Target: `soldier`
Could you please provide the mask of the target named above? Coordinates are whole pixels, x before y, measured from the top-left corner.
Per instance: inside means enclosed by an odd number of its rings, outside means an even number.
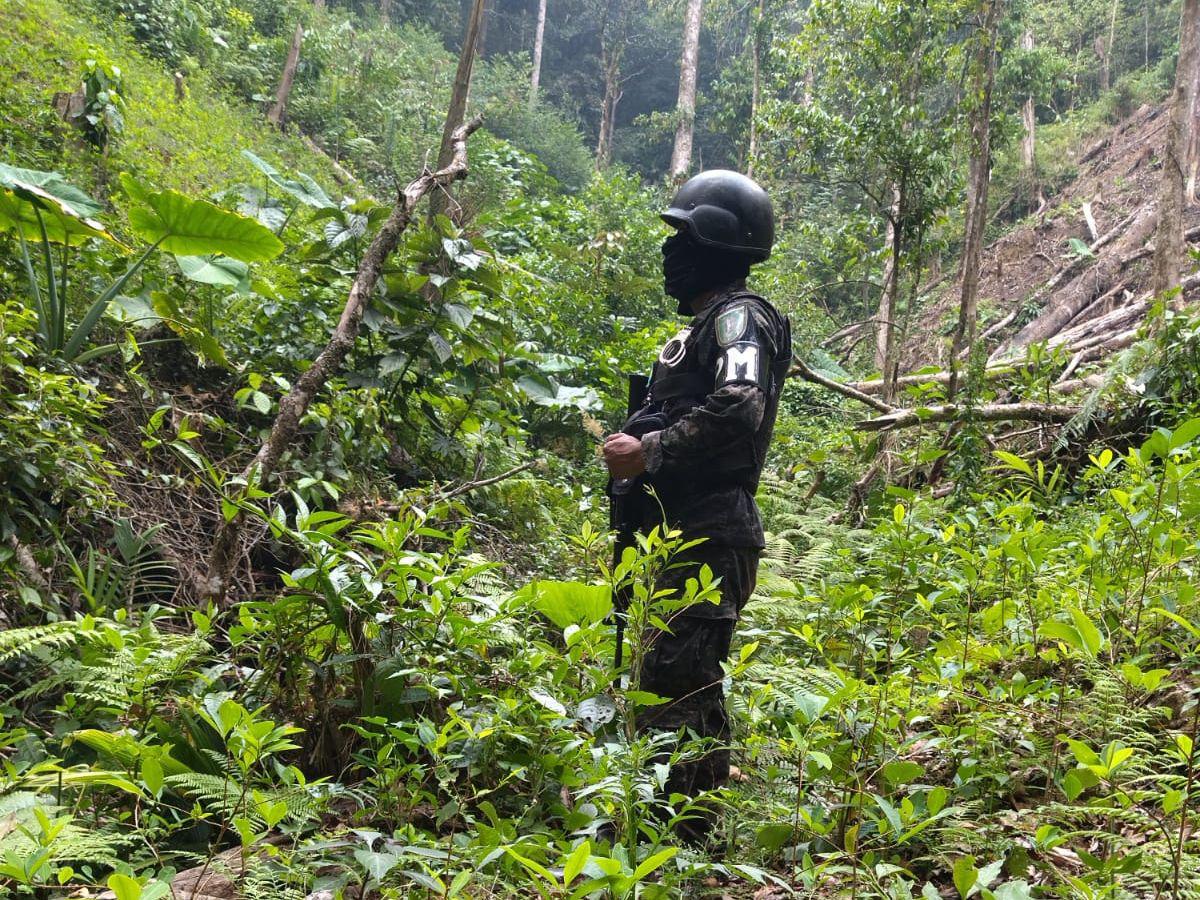
[[[722,668],[739,614],[754,589],[764,535],[754,496],[774,428],[780,392],[791,361],[790,323],[763,298],[745,289],[750,266],[769,257],[774,237],[773,211],[766,192],[752,180],[733,171],[709,170],[685,182],[661,218],[676,230],[662,245],[665,293],[679,301],[678,312],[692,320],[662,348],[653,370],[647,400],[603,446],[606,465],[615,480],[636,478],[653,489],[661,503],[643,503],[639,527],[648,530],[666,519],[688,539],[705,539],[682,555],[687,564],[666,573],[664,586],[682,589],[705,563],[720,580],[720,604],[701,603],[684,610],[670,622],[671,632],[653,634],[641,674],[641,687],[671,700],[641,715],[638,728],[677,730],[684,727],[714,742],[704,757],[673,767],[666,789],[692,797],[725,784],[729,771],[729,721],[725,706]],[[683,823],[680,836],[699,844],[707,839],[713,823],[711,814]]]

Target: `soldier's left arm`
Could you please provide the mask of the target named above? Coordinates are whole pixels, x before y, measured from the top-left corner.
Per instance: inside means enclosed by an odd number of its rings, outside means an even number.
[[[714,376],[714,388],[705,401],[668,428],[645,435],[641,441],[648,471],[654,473],[685,465],[691,466],[704,458],[754,434],[761,424],[765,413],[772,366],[780,340],[773,323],[750,303],[742,303],[719,314],[714,323],[710,350]],[[746,321],[738,322],[738,315],[744,315]]]

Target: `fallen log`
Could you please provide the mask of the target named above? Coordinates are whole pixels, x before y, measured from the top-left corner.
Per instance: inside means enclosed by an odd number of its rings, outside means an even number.
[[[1062,291],[1058,292],[1051,303],[1032,321],[1026,325],[1011,339],[993,352],[990,361],[1003,362],[1011,350],[1047,340],[1059,332],[1090,303],[1109,289],[1122,269],[1121,260],[1132,248],[1141,248],[1152,233],[1156,224],[1156,205],[1149,203],[1139,209],[1111,253],[1100,258],[1085,272]]]
[[[950,376],[948,371],[939,371],[926,374],[914,374],[901,376],[894,381],[898,388],[918,386],[927,384],[948,385]],[[853,382],[832,382],[837,386],[831,388],[852,397],[844,389],[867,395],[879,394],[883,387],[883,380],[869,380]],[[987,379],[997,378],[1017,373],[1020,369],[1028,367],[1028,363],[1019,360],[1013,363],[987,368],[983,374]],[[804,377],[797,369],[793,368],[788,375]]]
[[[956,404],[948,404],[908,409],[898,409],[886,415],[856,423],[855,430],[874,432],[884,432],[926,424],[953,421],[968,413],[975,419],[981,421],[1017,421],[1066,422],[1079,413],[1081,407],[1075,406],[1033,403],[1009,403],[969,407]]]

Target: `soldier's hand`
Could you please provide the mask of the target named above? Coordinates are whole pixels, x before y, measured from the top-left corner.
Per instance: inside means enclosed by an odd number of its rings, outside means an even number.
[[[606,439],[603,450],[606,464],[611,475],[617,478],[634,478],[646,470],[646,462],[640,439],[623,433],[614,433]]]

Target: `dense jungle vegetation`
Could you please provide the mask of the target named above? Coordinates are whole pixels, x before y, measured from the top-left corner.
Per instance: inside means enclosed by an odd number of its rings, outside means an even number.
[[[0,896],[48,898],[597,898],[830,896],[1001,900],[1200,896],[1200,598],[1200,316],[1197,312],[1199,0],[0,0]],[[713,597],[713,584],[677,598],[654,589],[683,542],[664,528],[614,564],[599,443],[624,419],[627,374],[645,370],[680,322],[662,289],[659,211],[686,175],[715,166],[749,172],[771,192],[779,224],[776,250],[750,282],[792,319],[796,354],[760,495],[769,544],[728,665],[735,769],[716,799],[662,795],[670,765],[706,749],[697,741],[635,732],[635,711],[659,701],[637,685],[643,627]],[[720,846],[680,844],[672,828],[701,798],[721,806]],[[632,590],[624,681],[613,667],[612,590]]]

